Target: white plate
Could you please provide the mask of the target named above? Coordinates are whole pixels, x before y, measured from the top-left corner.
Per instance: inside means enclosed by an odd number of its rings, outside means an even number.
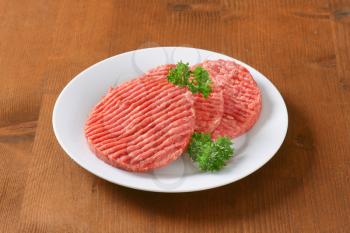
[[[160,192],[188,192],[208,189],[228,184],[238,180],[257,170],[273,157],[281,145],[285,137],[288,124],[287,110],[282,97],[274,85],[263,75],[248,65],[222,54],[200,49],[180,47],[157,47],[137,50],[117,55],[102,61],[90,67],[79,74],[67,85],[57,99],[53,113],[53,128],[58,141],[67,154],[77,163],[85,169],[98,176],[113,183],[136,189]],[[246,134],[234,140],[236,153],[234,157],[224,169],[216,173],[200,173],[186,155],[185,155],[166,167],[147,173],[131,173],[113,167],[101,161],[91,152],[84,136],[83,128],[88,115],[93,107],[106,93],[109,87],[114,86],[131,79],[156,66],[168,63],[175,63],[179,61],[188,62],[192,65],[206,60],[225,59],[233,60],[247,67],[257,82],[262,92],[263,107],[260,117],[254,127]]]

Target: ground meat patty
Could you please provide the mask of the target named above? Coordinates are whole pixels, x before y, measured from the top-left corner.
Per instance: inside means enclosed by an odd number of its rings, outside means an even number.
[[[261,111],[262,103],[260,91],[252,76],[246,68],[231,61],[219,60],[215,61],[207,61],[201,64],[204,68],[208,70],[214,82],[222,88],[224,101],[224,112],[219,125],[212,133],[213,138],[223,135],[233,138],[238,136],[249,130],[257,120]]]
[[[224,108],[223,95],[221,87],[215,86],[213,82],[212,91],[208,98],[204,98],[201,94],[195,94],[194,97],[195,103],[194,101],[195,116],[196,114],[195,123],[195,131],[200,132],[209,133],[213,132],[215,128],[219,125],[223,114]]]
[[[85,129],[86,137],[91,148],[96,154],[101,159],[110,165],[131,171],[145,171],[164,166],[176,159],[183,153],[187,146],[194,129],[195,116],[193,106],[193,95],[185,88],[180,88],[168,82],[166,76],[172,65],[165,65],[152,70],[145,75],[139,78],[123,84],[115,88],[111,89],[108,93],[93,110],[87,121]]]

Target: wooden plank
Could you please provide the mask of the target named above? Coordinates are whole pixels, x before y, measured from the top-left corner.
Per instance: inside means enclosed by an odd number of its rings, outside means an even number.
[[[349,180],[350,151],[349,138],[349,71],[350,57],[349,0],[241,1],[142,1],[88,1],[58,1],[51,3],[32,1],[16,3],[0,1],[0,38],[0,82],[4,90],[0,95],[0,104],[6,108],[0,108],[0,166],[5,168],[0,171],[0,224],[0,232],[205,232],[348,232],[350,219]],[[287,137],[280,151],[267,165],[248,177],[231,185],[202,192],[179,194],[164,194],[143,192],[118,186],[100,179],[81,168],[67,157],[58,144],[51,129],[52,108],[60,91],[73,76],[88,66],[106,57],[146,46],[185,45],[222,52],[247,62],[268,76],[285,98],[288,107],[290,122]],[[18,38],[13,41],[17,47],[13,50],[10,45],[15,31],[23,26]],[[20,82],[22,77],[27,77],[28,82]]]
[[[51,25],[55,19],[54,9],[56,4],[53,2],[39,1],[32,2],[26,1],[0,1],[0,118],[0,232],[13,232],[20,214],[21,206],[24,194],[24,190],[31,153],[41,101],[42,92],[43,72],[46,65],[46,60],[50,51],[45,47],[51,40],[51,34],[52,30]]]
[[[345,0],[332,0],[330,6],[332,14],[331,15],[333,34],[333,38],[336,55],[337,76],[334,80],[337,86],[337,92],[339,99],[336,105],[341,112],[343,119],[339,122],[339,126],[335,142],[339,151],[335,156],[336,161],[334,161],[335,166],[332,187],[329,186],[333,192],[337,203],[337,207],[332,207],[337,210],[338,222],[350,223],[350,197],[349,199],[350,188],[348,184],[350,176],[350,171],[348,168],[350,165],[350,160],[349,156],[350,150],[349,146],[350,136],[350,118],[349,114],[350,110],[350,2]],[[339,224],[339,231],[347,232],[350,228],[348,224]]]

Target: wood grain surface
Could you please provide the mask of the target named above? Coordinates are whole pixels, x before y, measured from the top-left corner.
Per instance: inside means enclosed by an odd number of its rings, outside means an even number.
[[[0,1],[0,232],[189,232],[346,232],[350,232],[350,24],[350,0],[255,0],[189,1],[171,0],[135,1],[62,0],[56,1],[30,0]],[[279,88],[287,104],[290,122],[287,137],[281,149],[269,163],[253,174],[238,182],[208,191],[180,194],[165,194],[144,192],[117,186],[88,173],[68,158],[56,141],[51,125],[52,108],[61,89],[80,71],[102,59],[126,51],[144,47],[181,45],[202,48],[224,53],[246,62],[261,71]]]

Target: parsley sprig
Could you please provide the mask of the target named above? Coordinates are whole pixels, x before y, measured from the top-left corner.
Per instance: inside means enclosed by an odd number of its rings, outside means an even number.
[[[190,156],[192,160],[198,163],[200,170],[213,172],[219,170],[226,165],[226,161],[227,161],[233,156],[234,152],[232,147],[232,143],[230,139],[226,137],[219,137],[216,141],[212,141],[210,134],[200,133],[195,132],[192,136],[190,144],[188,150]]]
[[[220,137],[214,142],[209,134],[195,132],[192,136],[188,151],[192,160],[198,163],[200,170],[213,172],[219,170],[226,165],[226,163],[233,155],[234,151],[232,147],[232,143],[230,139],[226,137]],[[201,93],[206,99],[212,91],[211,85],[212,81],[207,70],[200,66],[198,66],[193,70],[191,70],[188,63],[184,63],[180,61],[175,67],[171,69],[167,77],[167,80],[175,85],[182,87],[186,87],[194,94]]]
[[[192,71],[190,70],[189,63],[184,63],[181,61],[177,63],[176,67],[172,68],[169,73],[167,77],[168,81],[174,84],[175,85],[183,87],[183,86],[187,86],[192,93],[194,94],[201,93],[206,99],[212,91],[211,86],[211,82],[212,82],[209,76],[209,73],[202,67],[198,66]]]

